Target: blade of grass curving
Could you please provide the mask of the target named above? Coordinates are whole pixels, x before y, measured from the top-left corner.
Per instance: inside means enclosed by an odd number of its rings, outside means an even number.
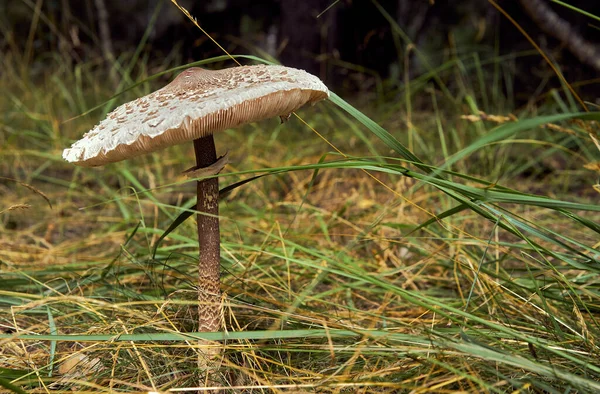
[[[600,212],[600,206],[591,204],[585,204],[559,200],[510,190],[496,190],[489,188],[478,188],[449,181],[434,178],[410,171],[406,172],[403,168],[402,173],[428,183],[445,190],[452,190],[457,192],[476,201],[484,202],[505,203],[536,206],[548,208],[556,210],[561,209],[568,209]]]
[[[498,187],[480,188],[461,184],[454,182],[425,175],[408,169],[402,166],[362,161],[353,161],[351,160],[339,166],[346,168],[350,167],[395,174],[407,176],[425,182],[445,191],[450,190],[457,192],[475,201],[484,202],[506,203],[536,206],[554,209],[568,209],[590,211],[600,211],[600,206],[591,204],[576,203],[554,199],[547,197],[528,194],[504,187]],[[426,168],[430,170],[431,166],[423,165]],[[306,170],[310,166],[301,166]],[[479,180],[480,183],[487,183],[487,182]],[[451,173],[459,175],[458,173]]]
[[[197,212],[196,209],[197,202],[196,201],[186,207],[182,208],[183,212],[178,215],[164,232],[159,237],[153,246],[152,255],[152,259],[155,259],[158,248],[164,239],[166,237],[173,231],[179,227],[182,223]],[[268,173],[251,177],[235,183],[224,188],[219,191],[219,200],[220,200],[227,196],[230,192],[247,183],[271,174],[272,173]]]
[[[572,253],[579,256],[591,263],[593,259],[581,251],[574,248],[557,239],[556,236],[560,237],[564,239],[566,237],[559,234],[553,236],[517,219],[513,218],[513,214],[505,210],[501,212],[491,204],[487,204],[475,201],[461,194],[459,190],[443,187],[439,189],[463,205],[468,206],[468,208],[482,217],[494,223],[501,217],[505,219],[498,223],[499,226],[512,234],[522,238],[523,234],[515,230],[516,227],[521,231],[534,235],[543,240],[558,245]],[[568,263],[577,269],[592,270],[600,273],[600,263],[594,265],[587,263],[582,263],[559,255],[555,252],[548,250],[532,240],[528,240],[531,244],[552,256]],[[573,242],[589,253],[598,253],[594,249],[570,239],[566,240]],[[423,180],[427,182],[433,180],[426,176]],[[423,177],[421,174],[413,173],[414,177]],[[598,210],[598,207],[591,206],[592,210]],[[583,207],[589,207],[585,203]]]
[[[424,165],[422,161],[405,147],[391,134],[368,117],[358,110],[334,93],[330,92],[330,100],[339,107],[345,111],[361,123],[380,139],[389,147],[395,151],[403,158],[413,163],[418,168],[427,173],[431,172],[430,168]]]
[[[553,257],[566,262],[578,269],[600,271],[600,261],[596,258],[586,255],[583,251],[592,254],[598,254],[597,250],[561,234],[551,231],[547,229],[541,230],[534,227],[520,218],[514,216],[514,214],[493,205],[486,205],[487,209],[497,216],[502,215],[508,223],[521,231],[531,234],[545,241],[549,242],[569,251],[570,252],[583,258],[587,263],[584,264],[571,259],[564,255],[559,255],[554,252],[534,243],[536,247],[541,249]],[[560,240],[562,239],[573,244],[584,250],[578,250]],[[520,236],[519,233],[515,232],[507,227],[506,229],[515,235]],[[591,263],[595,263],[593,266]]]
[[[595,232],[600,234],[600,223],[597,223],[590,220],[584,217],[578,215],[569,211],[568,211],[561,209],[557,209],[557,211],[562,213],[564,215],[584,226],[594,231]]]
[[[532,205],[546,207],[562,213],[566,216],[596,232],[600,232],[600,225],[588,219],[569,211],[565,210],[561,205],[565,204],[569,205],[571,209],[577,210],[582,209],[588,211],[597,211],[597,205],[588,204],[578,205],[572,205],[571,203],[549,198],[544,196],[540,196],[524,193],[499,185],[495,184],[470,176],[452,171],[442,170],[442,172],[456,177],[460,177],[471,182],[479,183],[486,187],[478,190],[493,190],[502,194],[493,196],[501,198],[496,202],[507,202],[522,205]],[[429,178],[423,178],[422,175],[412,172],[403,168],[401,174],[426,181]],[[569,242],[574,242],[580,247],[584,248],[589,252],[593,252],[593,249],[589,249],[586,245],[581,244],[574,240],[568,239]],[[435,221],[434,217],[425,223],[428,225]],[[562,237],[558,232],[555,236]],[[519,198],[523,195],[523,199]]]
[[[571,5],[559,0],[549,0],[551,1],[569,9],[570,9],[595,20],[600,21],[600,17],[595,15],[591,13]]]
[[[427,227],[432,224],[438,222],[438,221],[452,216],[469,208],[466,204],[460,204],[447,210],[439,214],[438,214],[419,225],[404,235],[406,237],[422,229]]]
[[[360,140],[373,156],[381,161],[385,160],[377,151],[374,145],[372,140],[367,137],[357,124],[343,114],[341,110],[335,107],[334,106],[331,110],[334,114],[338,115],[344,122]]]
[[[440,169],[448,168],[458,161],[463,159],[487,145],[506,139],[520,132],[538,127],[545,124],[559,122],[572,119],[595,120],[600,120],[600,112],[594,113],[571,113],[541,116],[533,118],[521,120],[513,123],[507,123],[499,126],[492,130],[486,135],[480,138],[465,148],[453,155],[440,166]]]
[[[495,350],[486,346],[481,346],[477,344],[464,342],[458,343],[446,342],[447,346],[461,352],[478,358],[496,362],[506,365],[510,365],[550,378],[557,378],[574,384],[586,390],[590,390],[597,393],[600,388],[600,383],[591,379],[582,376],[567,372],[555,365],[550,363],[533,361],[521,356],[509,354]]]
[[[0,377],[0,385],[11,392],[17,393],[20,394],[26,394],[28,393],[19,387],[12,384],[7,380],[4,378]]]
[[[441,179],[435,179],[430,176],[418,173],[399,165],[391,164],[383,164],[379,162],[372,162],[359,158],[349,158],[343,161],[323,163],[331,169],[336,165],[340,168],[359,168],[374,171],[407,176],[430,184],[439,188],[456,191],[475,200],[486,202],[495,202],[512,203],[544,207],[554,209],[568,209],[592,211],[600,211],[600,207],[596,205],[571,202],[525,193],[457,172],[442,169],[422,163],[429,173],[435,169],[436,172],[457,176],[490,187],[479,188]],[[313,168],[310,166],[287,167],[287,171]]]
[[[513,213],[501,209],[491,204],[483,204],[484,210],[477,204],[471,203],[470,206],[471,210],[483,217],[494,222],[499,217],[503,217],[503,221],[499,222],[500,227],[514,235],[526,241],[537,250],[543,250],[546,254],[565,262],[575,268],[583,270],[592,270],[596,272],[600,272],[600,263],[596,262],[596,264],[592,265],[593,259],[580,250],[578,250],[566,244],[555,237],[526,223],[518,218],[513,217]],[[531,234],[543,240],[559,246],[573,254],[582,258],[585,262],[577,261],[564,255],[560,255],[553,251],[543,247],[540,244],[525,236],[524,233]],[[592,249],[585,245],[578,245],[588,252]],[[469,204],[465,199],[462,203]],[[455,198],[463,198],[455,196]]]

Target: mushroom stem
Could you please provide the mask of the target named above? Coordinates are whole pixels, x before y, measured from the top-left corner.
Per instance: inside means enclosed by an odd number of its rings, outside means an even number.
[[[218,198],[219,192],[218,177],[197,181],[197,222],[199,246],[199,273],[198,290],[199,312],[199,331],[204,332],[221,331],[221,303],[220,280],[220,237],[218,211]],[[197,168],[207,167],[215,163],[217,159],[213,135],[204,137],[194,140],[194,146]]]

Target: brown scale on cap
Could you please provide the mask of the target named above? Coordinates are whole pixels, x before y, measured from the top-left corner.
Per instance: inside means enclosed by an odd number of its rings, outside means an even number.
[[[197,68],[191,68],[183,72],[164,88],[117,108],[104,120],[69,149],[64,150],[63,156],[66,160],[81,166],[98,166],[158,150],[168,146],[196,139],[226,129],[272,117],[280,116],[284,117],[306,104],[313,103],[328,97],[328,90],[319,79],[301,70],[277,66],[260,65],[232,68],[214,71]],[[106,129],[116,132],[113,136]]]

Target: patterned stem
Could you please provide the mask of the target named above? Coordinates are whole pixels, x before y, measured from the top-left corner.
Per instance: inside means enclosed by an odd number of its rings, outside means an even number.
[[[198,290],[199,312],[199,332],[221,331],[221,309],[220,274],[220,237],[218,213],[218,198],[219,190],[217,177],[197,182],[197,218],[199,249],[199,273]],[[208,167],[217,161],[216,153],[213,136],[211,135],[194,140],[197,168]]]

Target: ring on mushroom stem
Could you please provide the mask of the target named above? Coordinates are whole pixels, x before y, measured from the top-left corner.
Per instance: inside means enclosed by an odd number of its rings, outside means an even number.
[[[118,107],[81,139],[63,152],[63,159],[81,166],[99,166],[119,161],[192,140],[196,157],[196,167],[191,171],[220,171],[227,162],[223,158],[217,159],[213,136],[215,132],[268,118],[279,116],[282,122],[289,119],[290,114],[306,104],[312,104],[329,97],[329,91],[318,78],[302,70],[279,66],[258,65],[237,67],[214,71],[191,67],[178,75],[170,84],[148,95]],[[220,331],[222,316],[220,282],[220,249],[218,207],[218,177],[197,181],[197,215],[199,250],[198,291],[199,311],[199,331]]]
[[[223,156],[219,157],[214,163],[206,167],[200,168],[196,166],[190,168],[182,172],[186,177],[191,179],[196,178],[218,175],[229,162],[228,155],[227,151]]]

